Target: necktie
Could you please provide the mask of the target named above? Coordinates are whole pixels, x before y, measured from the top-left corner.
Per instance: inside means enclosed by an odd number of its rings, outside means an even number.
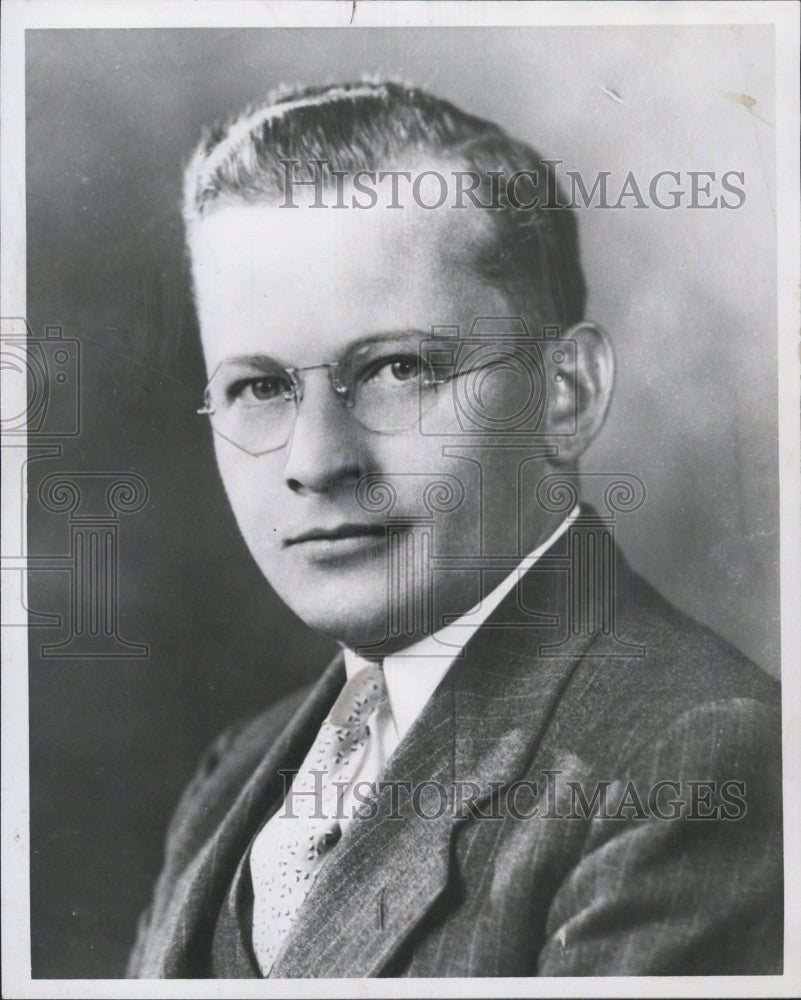
[[[263,976],[267,976],[300,907],[308,893],[329,849],[338,838],[337,813],[345,790],[357,774],[365,753],[370,732],[368,721],[387,696],[383,672],[379,665],[371,664],[361,670],[346,683],[295,778],[283,806],[258,834],[251,850],[250,866],[254,890],[253,949]]]

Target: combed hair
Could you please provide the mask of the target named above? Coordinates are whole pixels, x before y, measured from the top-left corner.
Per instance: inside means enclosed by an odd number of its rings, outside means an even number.
[[[423,90],[394,82],[359,81],[354,83],[276,90],[235,118],[207,129],[185,171],[184,217],[188,230],[211,211],[226,204],[272,202],[285,197],[286,166],[280,161],[328,160],[322,176],[332,183],[332,171],[378,171],[401,167],[428,155],[479,175],[483,179],[475,194],[490,205],[491,172],[501,171],[507,178],[519,170],[536,173],[537,184],[530,180],[525,199],[538,195],[539,207],[524,210],[510,205],[502,186],[497,208],[486,209],[494,222],[487,245],[477,246],[472,264],[478,274],[503,289],[512,303],[530,323],[559,323],[567,327],[583,319],[586,293],[580,260],[575,212],[569,207],[543,208],[544,204],[566,206],[552,168],[535,149],[513,138],[496,124],[468,114]]]

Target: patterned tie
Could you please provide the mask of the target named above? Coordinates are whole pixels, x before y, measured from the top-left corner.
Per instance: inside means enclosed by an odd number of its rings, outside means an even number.
[[[382,667],[372,663],[361,670],[346,683],[295,778],[283,806],[257,835],[251,851],[250,866],[254,890],[253,949],[263,976],[268,976],[276,956],[331,847],[339,838],[338,808],[346,788],[353,781],[364,758],[370,731],[367,723],[386,697],[386,687]]]

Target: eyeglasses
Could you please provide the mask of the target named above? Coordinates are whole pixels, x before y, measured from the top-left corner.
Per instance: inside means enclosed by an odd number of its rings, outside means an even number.
[[[357,344],[339,361],[303,367],[284,367],[268,357],[257,356],[222,362],[214,372],[205,390],[203,407],[196,412],[208,415],[215,432],[248,454],[256,456],[282,448],[289,440],[300,403],[303,399],[307,373],[325,371],[334,394],[360,425],[371,431],[383,434],[397,434],[411,429],[437,404],[442,386],[462,375],[501,364],[508,368],[508,354],[502,359],[496,350],[488,358],[486,352],[471,362],[454,365],[453,342],[448,343],[445,350],[437,350],[430,339],[422,355],[418,344],[391,338]]]

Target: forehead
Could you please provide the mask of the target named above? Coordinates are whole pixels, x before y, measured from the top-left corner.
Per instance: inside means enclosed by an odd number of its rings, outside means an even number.
[[[472,265],[477,243],[491,239],[491,219],[479,209],[455,210],[447,206],[430,211],[415,205],[393,210],[380,201],[372,210],[315,208],[305,203],[294,209],[262,204],[224,206],[193,226],[189,240],[203,346],[209,368],[229,356],[263,352],[290,363],[303,364],[329,359],[361,338],[403,330],[429,331],[432,325],[469,325],[476,316],[508,313],[502,292],[477,276]]]

